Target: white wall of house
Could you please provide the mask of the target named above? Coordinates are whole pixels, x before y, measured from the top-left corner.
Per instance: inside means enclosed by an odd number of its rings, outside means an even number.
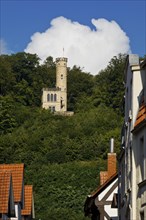
[[[140,144],[140,140],[142,133],[136,135],[132,133],[136,119],[139,109],[139,100],[140,94],[144,86],[146,72],[142,73],[139,62],[139,57],[136,55],[129,55],[129,56],[126,68],[126,74],[125,97],[125,151],[123,156],[120,161],[119,168],[121,173],[120,184],[120,188],[121,198],[120,200],[122,205],[120,208],[119,212],[121,220],[130,219],[135,220],[139,220],[143,218],[139,215],[140,209],[140,205],[138,205],[142,203],[142,200],[146,202],[146,196],[143,187],[139,182],[140,175],[141,175],[139,171],[141,166],[139,164],[142,160],[146,168],[146,162],[145,164],[146,156],[144,149],[145,159],[139,159],[141,154]],[[146,135],[146,130],[142,130],[143,134],[145,141]],[[139,184],[141,185],[141,193],[139,193],[138,188],[140,187]],[[146,149],[146,143],[144,143],[145,147]]]
[[[111,203],[110,205],[106,205],[105,204],[104,209],[111,218],[114,217],[114,220],[118,220],[118,209],[116,208],[111,208]],[[106,189],[101,192],[98,197],[98,200],[101,201],[106,194],[111,188],[114,184],[118,182],[118,179],[114,180],[107,188],[106,186]],[[112,201],[113,199],[113,197],[114,193],[118,193],[118,186],[117,186],[106,200],[108,201]],[[95,199],[95,203],[97,206],[96,201],[97,203],[97,199]],[[107,220],[106,218],[103,219]]]
[[[15,203],[15,217],[10,218],[10,220],[21,220],[21,207],[20,203]]]
[[[129,57],[126,75],[125,99],[125,123],[126,127],[125,132],[125,156],[124,154],[125,162],[125,168],[124,166],[125,172],[125,191],[124,195],[122,195],[123,199],[125,202],[125,204],[123,208],[126,216],[130,215],[133,220],[136,220],[135,214],[136,208],[136,202],[135,204],[136,199],[135,194],[136,196],[136,170],[134,154],[132,148],[132,135],[131,130],[132,132],[135,123],[137,114],[139,109],[138,96],[142,88],[141,77],[140,72],[139,59],[137,56],[129,55]],[[125,218],[124,216],[123,219]]]

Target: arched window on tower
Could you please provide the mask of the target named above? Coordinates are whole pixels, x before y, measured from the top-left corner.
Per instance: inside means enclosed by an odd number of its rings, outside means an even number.
[[[57,100],[57,96],[58,95],[54,94],[54,102],[58,101]]]
[[[50,94],[47,94],[47,100],[49,103],[50,99]]]
[[[53,101],[53,94],[51,94],[51,101]]]

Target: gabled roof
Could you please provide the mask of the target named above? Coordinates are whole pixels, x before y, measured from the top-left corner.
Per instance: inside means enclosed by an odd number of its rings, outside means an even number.
[[[25,185],[24,190],[24,194],[25,204],[24,208],[21,213],[23,215],[30,215],[31,217],[33,210],[32,210],[33,208],[33,186],[31,185]]]
[[[108,186],[118,177],[118,173],[117,172],[109,178],[106,182],[97,188],[97,190],[90,194],[92,195],[89,195],[93,198],[97,197],[106,187],[107,189],[107,185]]]
[[[91,212],[92,207],[94,204],[94,199],[102,192],[115,180],[116,180],[117,177],[118,179],[118,174],[117,172],[109,178],[105,183],[98,187],[96,191],[92,192],[91,194],[87,196],[84,206],[85,217],[86,216]]]
[[[0,170],[0,213],[3,214],[8,214],[9,209],[9,205],[10,191],[11,177],[11,173],[9,172],[1,172]]]
[[[24,173],[24,164],[0,164],[0,171],[6,171],[11,173],[12,175],[13,190],[14,194],[14,202],[21,202],[22,196],[23,185]]]

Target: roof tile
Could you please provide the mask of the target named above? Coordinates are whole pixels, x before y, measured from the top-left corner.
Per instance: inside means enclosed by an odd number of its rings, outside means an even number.
[[[32,213],[32,205],[33,199],[32,201],[33,195],[33,186],[31,185],[25,185],[24,189],[25,201],[25,206],[21,213],[23,215],[31,215]]]
[[[24,174],[24,164],[0,164],[0,171],[8,171],[12,173],[12,180],[13,186],[14,196],[14,200],[15,202],[19,202],[21,201],[22,191],[23,182]]]
[[[141,107],[139,109],[136,120],[134,127],[134,128],[141,124],[145,119],[146,121],[146,104],[143,103]]]
[[[9,197],[10,189],[11,173],[6,171],[4,172],[0,171],[0,213],[3,214],[7,214],[8,212]]]

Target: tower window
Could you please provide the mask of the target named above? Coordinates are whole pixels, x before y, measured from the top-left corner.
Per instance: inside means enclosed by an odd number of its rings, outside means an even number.
[[[61,79],[63,79],[63,74],[61,74]]]
[[[54,102],[58,101],[57,100],[57,96],[58,95],[54,94]]]
[[[49,106],[49,110],[52,112],[55,112],[55,106]]]
[[[53,94],[51,94],[51,101],[53,101]]]
[[[47,94],[47,100],[49,103],[50,99],[50,94]]]

